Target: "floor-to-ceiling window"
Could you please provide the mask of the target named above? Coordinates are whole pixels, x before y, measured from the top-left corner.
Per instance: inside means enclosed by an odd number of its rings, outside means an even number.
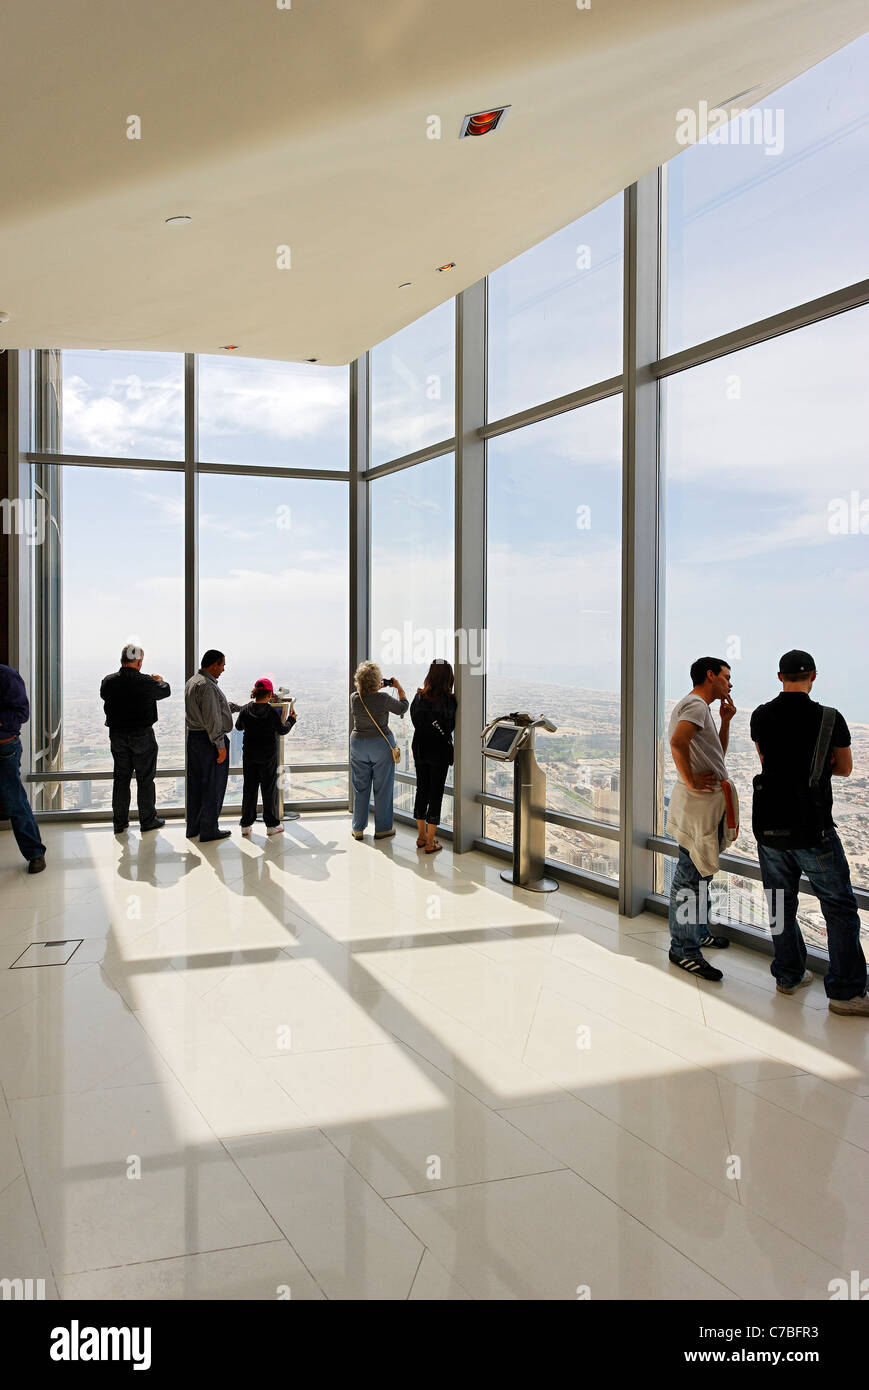
[[[381,666],[384,676],[396,676],[411,701],[435,657],[454,662],[454,453],[450,452],[373,477],[370,482],[370,657]],[[450,300],[371,352],[372,465],[396,465],[404,455],[451,437],[454,431],[455,371],[455,304]],[[395,808],[409,815],[413,810],[415,772],[411,752],[413,729],[410,715],[391,719],[391,727],[402,754],[395,789]],[[443,804],[443,825],[452,824],[452,798],[447,794]]]
[[[226,688],[239,703],[247,698],[256,677],[266,674],[293,691],[299,722],[286,744],[285,799],[340,802],[346,795],[347,736],[349,369],[212,357],[199,358],[198,398],[198,512],[195,518],[199,605],[196,615],[185,614],[185,362],[180,353],[66,352],[50,355],[60,384],[55,398],[44,391],[34,439],[55,462],[37,463],[37,485],[55,511],[57,533],[43,602],[37,606],[37,630],[52,647],[40,655],[41,669],[58,673],[59,750],[50,767],[60,778],[61,795],[39,794],[44,810],[103,811],[111,804],[111,757],[99,690],[101,677],[118,667],[122,645],[134,639],[145,648],[145,668],[169,679],[173,695],[159,706],[157,803],[164,809],[183,805],[185,641],[185,618],[196,617],[200,651],[215,646],[227,651]],[[232,735],[232,763],[241,762],[240,735]],[[59,594],[58,615],[49,612],[49,596]],[[232,803],[240,789],[232,780],[227,800]]]
[[[604,398],[535,420],[532,412],[548,402],[620,377],[622,364],[623,201],[619,196],[489,276],[488,422],[527,412],[509,431],[490,438],[487,445],[486,608],[487,648],[486,719],[514,710],[549,715],[559,732],[537,734],[537,758],[547,775],[547,810],[610,828],[612,835],[597,833],[592,825],[547,823],[547,856],[614,880],[618,875],[620,737],[621,398],[617,379]],[[486,807],[486,837],[510,843],[513,818],[508,804]],[[512,795],[512,765],[486,762],[486,793],[509,801]]]
[[[736,707],[727,759],[742,802],[741,832],[732,852],[750,863],[757,861],[750,816],[752,778],[760,766],[748,729],[752,709],[778,694],[778,657],[795,646],[813,653],[819,672],[813,698],[841,709],[853,734],[854,774],[834,781],[835,815],[856,884],[869,888],[869,695],[869,665],[860,635],[869,622],[869,501],[867,464],[869,308],[855,307],[748,346],[724,352],[664,380],[662,403],[664,561],[661,652],[666,723],[673,702],[691,687],[687,668],[698,655],[717,655],[731,664]],[[869,196],[864,173],[869,152],[868,37],[830,58],[767,99],[750,123],[736,119],[724,128],[729,137],[687,149],[667,166],[667,351],[677,352],[848,286],[866,275]],[[767,920],[761,885],[749,872],[718,875],[720,916],[759,927]],[[826,931],[815,899],[802,897],[799,917],[808,942],[825,951]],[[668,748],[662,747],[659,815],[662,828],[674,773]],[[658,886],[668,889],[674,860],[661,857]]]

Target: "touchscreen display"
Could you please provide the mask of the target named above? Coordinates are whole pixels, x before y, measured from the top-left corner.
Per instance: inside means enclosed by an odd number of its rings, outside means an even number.
[[[501,726],[494,729],[487,740],[486,747],[490,750],[500,752],[508,752],[516,736],[517,730],[514,728]]]

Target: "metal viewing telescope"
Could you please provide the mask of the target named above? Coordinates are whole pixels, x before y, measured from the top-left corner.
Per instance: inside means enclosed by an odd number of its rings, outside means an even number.
[[[545,875],[545,820],[546,778],[535,757],[535,732],[539,727],[554,733],[557,727],[545,717],[534,719],[527,713],[515,712],[491,722],[482,732],[483,755],[496,760],[514,762],[513,867],[500,873],[503,880],[531,891],[548,892],[557,890],[559,883]]]

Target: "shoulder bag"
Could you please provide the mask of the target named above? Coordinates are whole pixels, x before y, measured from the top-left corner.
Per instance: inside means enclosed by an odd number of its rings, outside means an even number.
[[[361,694],[357,691],[360,700],[369,718],[383,738],[384,738],[391,750],[393,761],[396,764],[400,763],[401,757],[401,751],[397,746],[393,746],[377,722],[370,713]]]

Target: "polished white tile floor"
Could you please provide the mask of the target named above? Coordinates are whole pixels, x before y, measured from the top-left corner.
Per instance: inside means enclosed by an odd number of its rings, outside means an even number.
[[[820,980],[794,998],[777,997],[765,958],[735,947],[716,957],[726,981],[709,986],[670,968],[661,918],[620,919],[612,901],[564,887],[546,898],[511,889],[484,855],[422,857],[406,829],[392,841],[352,841],[347,816],[308,815],[268,842],[262,832],[199,848],[175,821],[155,835],[114,838],[109,826],[45,826],[49,871],[29,878],[9,834],[0,835],[0,1278],[44,1278],[47,1297],[107,1299],[829,1299],[828,1282],[865,1268],[869,1237],[869,1031],[863,1021],[830,1016]],[[66,965],[10,969],[30,942],[82,940]]]

